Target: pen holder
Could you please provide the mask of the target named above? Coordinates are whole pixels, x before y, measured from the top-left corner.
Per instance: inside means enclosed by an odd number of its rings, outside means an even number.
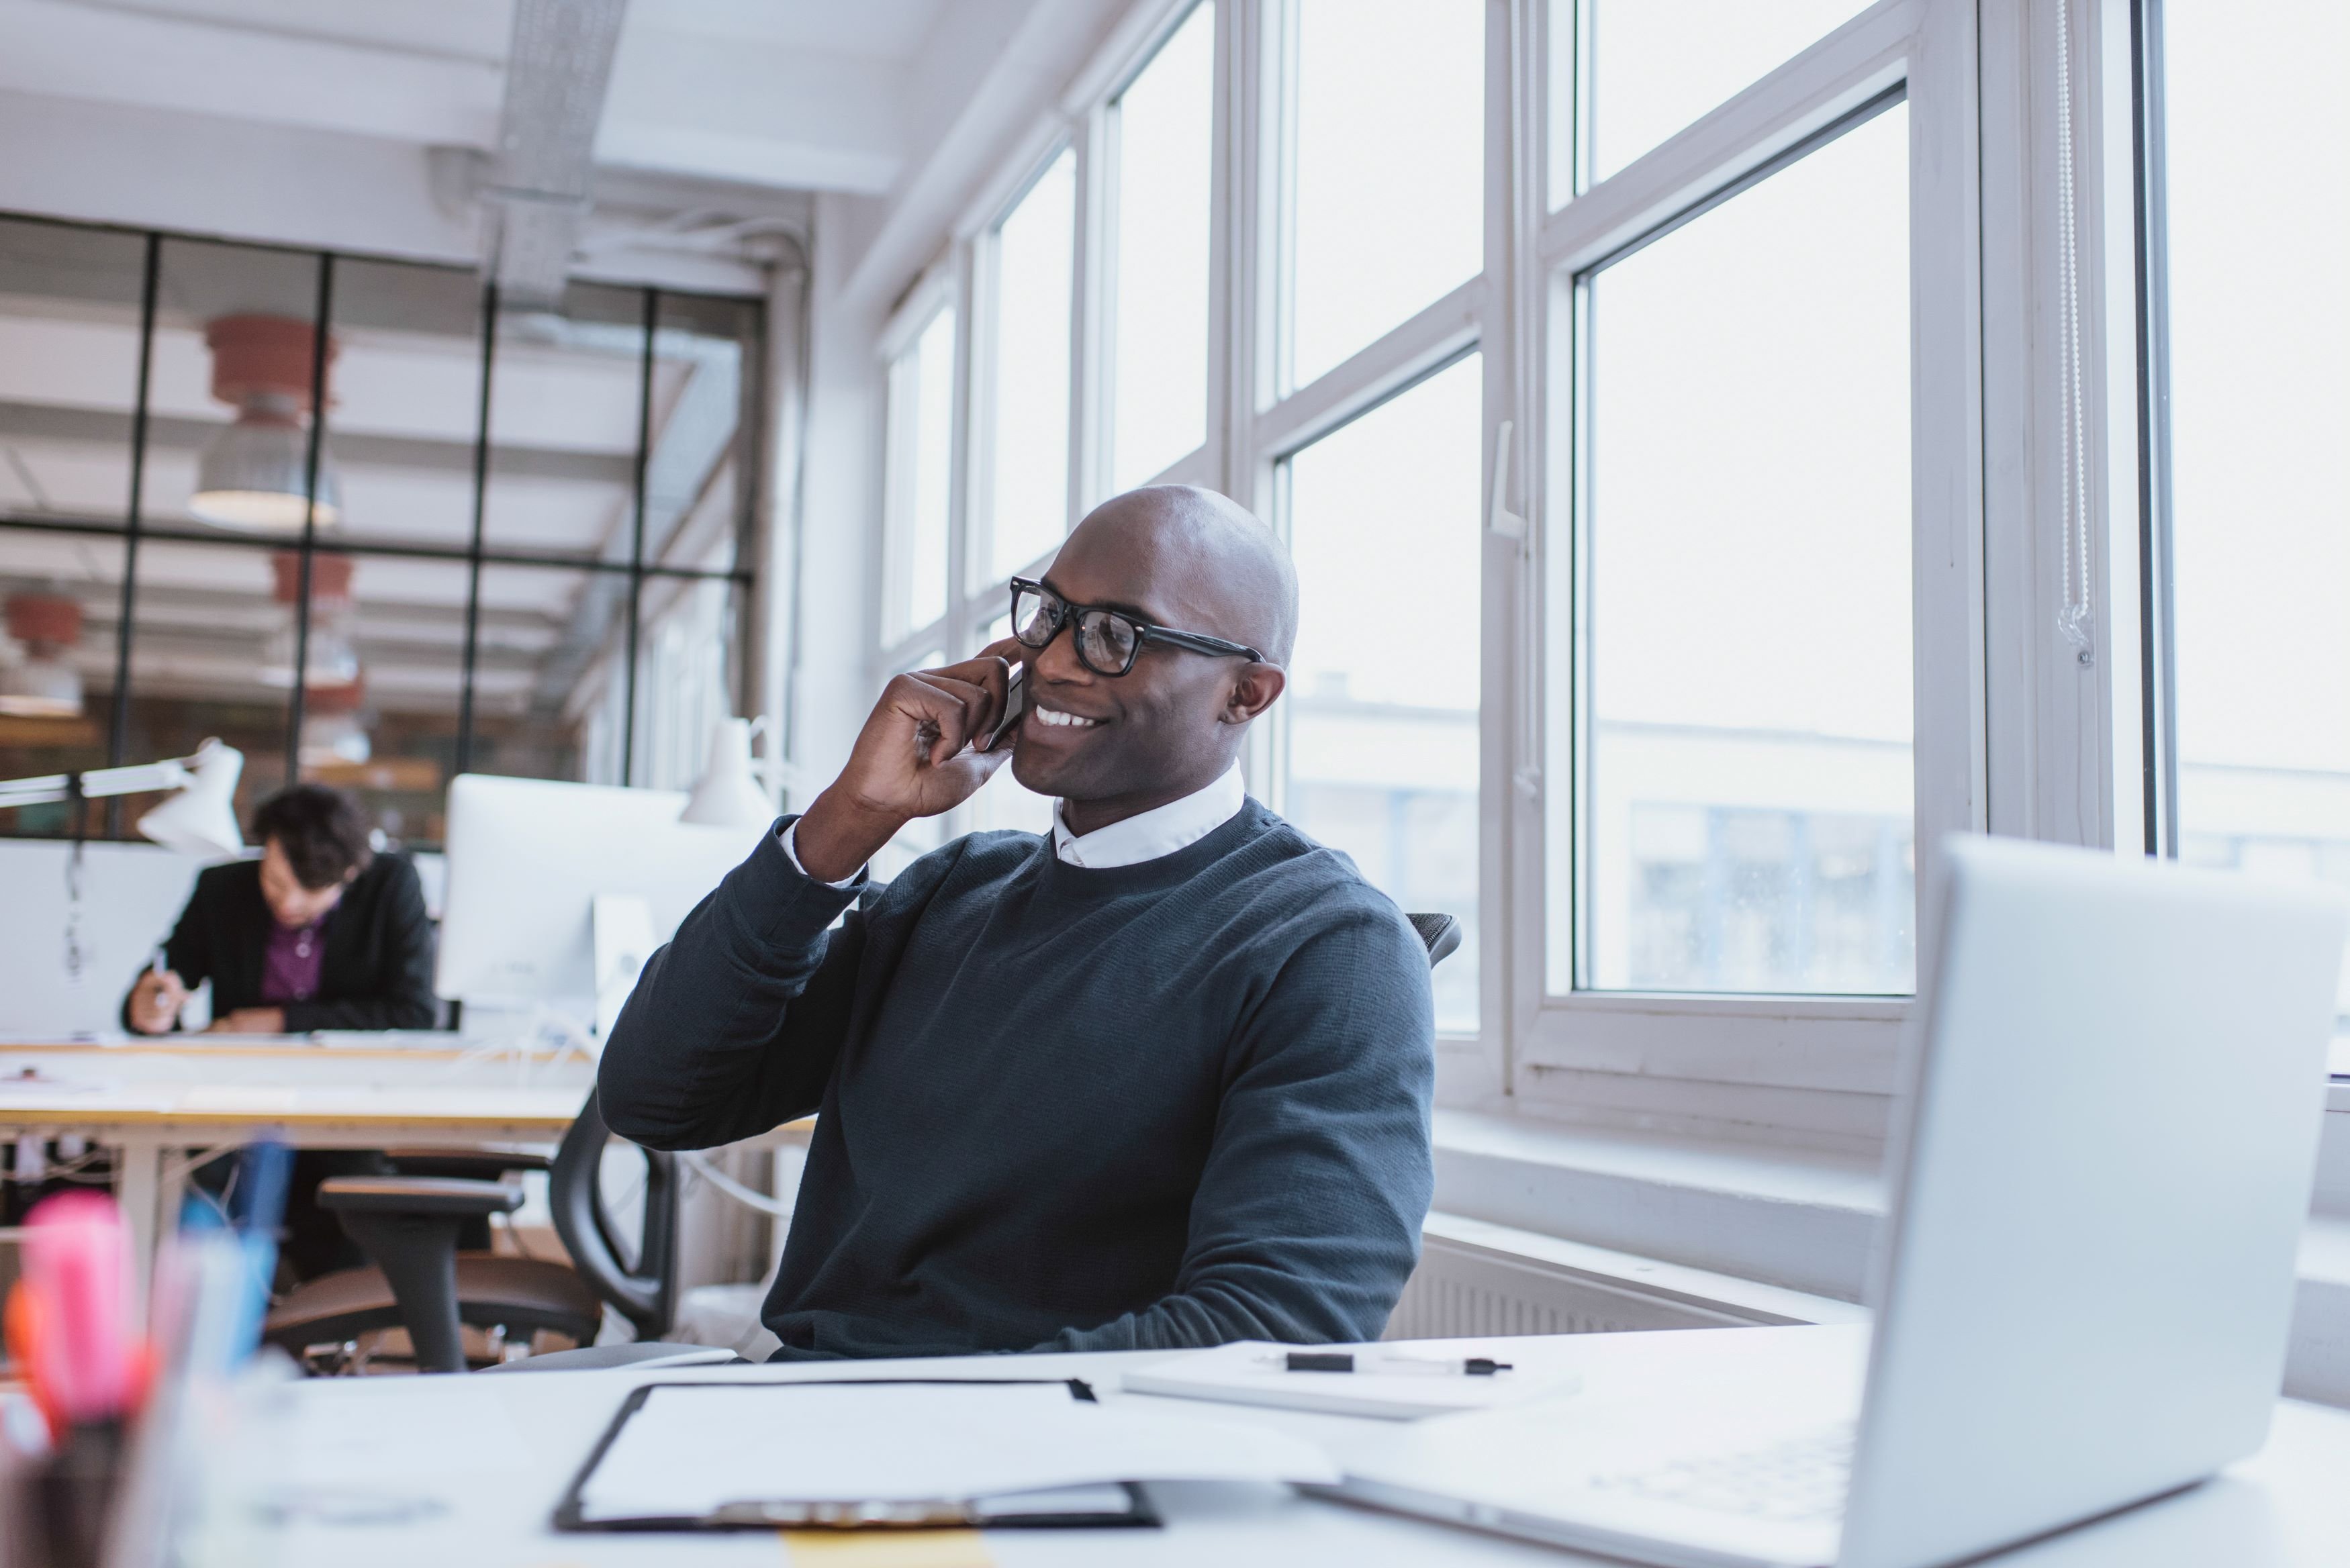
[[[34,1531],[38,1538],[27,1568],[100,1568],[112,1499],[122,1471],[122,1431],[119,1423],[108,1422],[71,1426],[47,1458],[37,1463],[29,1478]]]

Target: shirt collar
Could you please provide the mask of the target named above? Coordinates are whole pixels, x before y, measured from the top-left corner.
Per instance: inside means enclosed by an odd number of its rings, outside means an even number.
[[[1082,836],[1073,834],[1064,822],[1061,803],[1055,802],[1053,817],[1053,837],[1056,857],[1066,864],[1088,868],[1113,868],[1155,859],[1184,848],[1222,826],[1240,812],[1247,796],[1237,760],[1222,776],[1198,792]]]

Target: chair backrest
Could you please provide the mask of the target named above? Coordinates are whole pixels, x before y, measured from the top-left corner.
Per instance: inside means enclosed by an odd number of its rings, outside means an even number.
[[[656,1338],[672,1324],[676,1291],[678,1181],[675,1158],[670,1153],[643,1149],[649,1170],[635,1266],[625,1262],[618,1230],[601,1189],[604,1150],[611,1135],[600,1113],[597,1094],[592,1089],[557,1149],[549,1178],[549,1199],[556,1228],[581,1277],[636,1327],[640,1340]]]
[[[1456,917],[1442,912],[1408,913],[1407,918],[1426,946],[1430,969],[1459,948],[1461,940],[1461,924]]]

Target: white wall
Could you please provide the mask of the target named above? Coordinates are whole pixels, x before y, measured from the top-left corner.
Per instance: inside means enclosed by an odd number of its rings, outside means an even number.
[[[68,846],[62,842],[0,839],[0,1035],[60,1038],[120,1030],[118,1008],[137,973],[172,927],[203,862],[146,844],[91,844],[84,846],[80,932],[83,969],[78,981],[66,971]]]

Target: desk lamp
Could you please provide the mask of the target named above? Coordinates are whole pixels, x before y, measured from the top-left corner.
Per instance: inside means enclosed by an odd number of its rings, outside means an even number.
[[[145,837],[180,853],[212,858],[239,855],[244,848],[232,798],[243,767],[244,753],[216,739],[206,739],[192,756],[141,764],[31,777],[0,783],[0,810],[57,801],[160,791],[178,792],[140,818],[136,826]]]
[[[726,826],[765,827],[776,815],[772,795],[757,781],[750,746],[754,721],[729,717],[713,725],[704,771],[679,820],[688,824]]]

